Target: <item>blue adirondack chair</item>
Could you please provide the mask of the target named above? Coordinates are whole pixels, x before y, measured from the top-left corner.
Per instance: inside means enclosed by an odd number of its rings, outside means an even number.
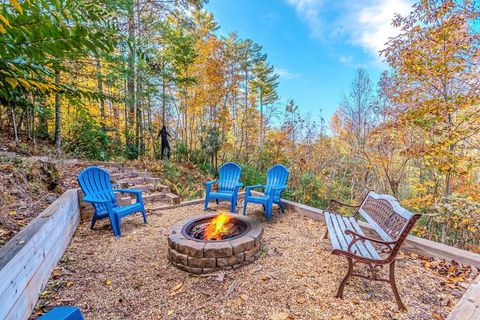
[[[91,224],[91,229],[93,229],[97,220],[109,217],[114,236],[121,237],[120,224],[120,220],[126,216],[138,212],[142,213],[144,222],[147,223],[146,213],[142,199],[141,190],[125,189],[119,189],[113,190],[111,186],[109,172],[97,167],[93,166],[83,170],[77,178],[77,180],[85,196],[83,200],[92,204],[95,210]],[[115,192],[136,194],[136,203],[124,206],[118,206],[116,201]]]
[[[78,307],[71,307],[64,306],[60,307],[56,307],[50,311],[38,318],[36,319],[39,320],[84,320],[84,319]]]
[[[265,185],[261,185],[247,186],[244,203],[243,214],[245,215],[248,202],[249,203],[253,203],[262,204],[264,208],[267,222],[270,218],[272,213],[272,206],[275,202],[281,209],[284,213],[284,208],[281,199],[281,194],[284,189],[286,189],[286,183],[288,179],[289,173],[288,169],[282,165],[278,164],[271,167],[268,171],[267,176],[267,180]],[[264,196],[251,195],[251,189],[257,189],[262,187],[264,190]]]
[[[229,162],[222,165],[219,170],[219,179],[206,182],[205,210],[209,209],[208,208],[208,204],[210,199],[216,199],[217,204],[219,200],[226,200],[231,202],[231,207],[230,211],[235,214],[236,210],[236,207],[238,195],[238,191],[241,186],[243,186],[243,183],[239,182],[241,171],[240,166],[233,162]],[[213,184],[218,184],[218,191],[212,191],[211,188]]]

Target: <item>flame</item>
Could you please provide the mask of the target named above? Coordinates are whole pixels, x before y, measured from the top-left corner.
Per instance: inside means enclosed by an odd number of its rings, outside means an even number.
[[[222,240],[224,234],[229,233],[231,228],[228,224],[231,219],[231,215],[227,213],[221,213],[213,218],[209,224],[205,229],[204,240]]]

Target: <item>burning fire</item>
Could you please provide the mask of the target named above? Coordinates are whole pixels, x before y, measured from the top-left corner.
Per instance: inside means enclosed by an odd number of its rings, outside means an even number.
[[[210,222],[205,229],[204,240],[222,240],[223,236],[231,231],[231,226],[228,224],[231,219],[231,215],[227,213],[221,213],[213,218]]]

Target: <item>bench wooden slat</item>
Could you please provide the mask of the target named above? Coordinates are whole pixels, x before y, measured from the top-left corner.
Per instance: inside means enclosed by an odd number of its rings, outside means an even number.
[[[354,229],[348,227],[345,221],[347,218],[337,214],[336,217],[337,220],[340,225],[340,227],[345,238],[347,243],[347,247],[344,250],[348,251],[348,245],[353,241],[353,237],[344,233],[349,229]],[[366,249],[360,244],[362,243],[357,242],[351,248],[353,252],[357,255],[365,256],[369,258],[371,257],[371,256]]]
[[[349,243],[353,240],[352,236],[345,234],[345,231],[349,229],[358,233],[364,235],[363,231],[359,227],[355,219],[351,217],[346,217],[333,213],[326,212],[325,219],[332,243],[333,249],[339,249],[347,251]],[[368,240],[363,242],[359,241],[352,246],[352,251],[357,255],[373,259],[379,259],[380,257],[373,246]]]
[[[360,241],[356,242],[361,244],[359,245],[363,245],[373,259],[380,259],[380,257],[378,253],[370,241],[367,240],[367,241],[362,242]],[[356,220],[352,217],[351,217],[347,219],[347,220],[352,228],[352,230],[363,236],[365,236],[364,232],[363,231],[358,224]]]
[[[337,218],[338,215],[334,214],[332,214],[332,223],[334,227],[334,232],[337,236],[339,240],[340,246],[341,244],[341,249],[346,250],[347,250],[348,246],[348,244],[342,229],[339,224]]]
[[[338,241],[336,233],[334,232],[335,228],[333,227],[332,220],[332,214],[328,212],[325,212],[325,220],[327,225],[327,229],[329,233],[332,244],[333,249],[341,249],[341,247]]]

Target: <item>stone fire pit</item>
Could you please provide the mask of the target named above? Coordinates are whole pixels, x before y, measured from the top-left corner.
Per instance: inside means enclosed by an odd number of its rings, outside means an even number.
[[[172,264],[182,270],[192,273],[199,274],[213,272],[219,270],[237,269],[256,260],[260,256],[261,240],[263,233],[263,228],[261,224],[252,217],[236,214],[230,215],[232,221],[238,228],[238,234],[234,234],[231,238],[220,240],[208,240],[198,239],[192,236],[195,226],[208,223],[218,214],[203,214],[197,216],[179,221],[172,225],[169,229],[168,242],[169,246],[168,257]]]

